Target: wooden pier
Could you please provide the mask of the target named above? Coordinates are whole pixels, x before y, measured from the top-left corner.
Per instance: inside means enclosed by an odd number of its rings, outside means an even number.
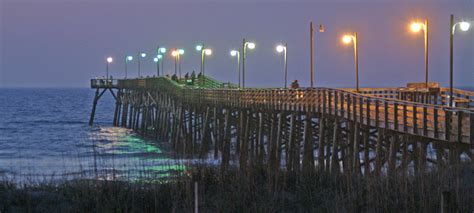
[[[470,162],[474,161],[474,92],[455,90],[455,106],[447,106],[450,91],[445,88],[419,88],[415,85],[401,88],[362,88],[357,92],[351,89],[317,88],[284,89],[280,88],[252,88],[240,89],[231,84],[226,84],[207,78],[202,78],[190,85],[163,77],[158,78],[106,80],[91,80],[91,85],[96,91],[90,123],[92,126],[97,102],[105,91],[111,91],[116,101],[113,124],[135,130],[144,136],[153,137],[170,144],[184,157],[195,157],[204,158],[212,156],[221,160],[221,170],[226,170],[232,161],[238,162],[239,169],[245,172],[250,167],[264,165],[271,174],[276,174],[282,169],[295,174],[310,171],[343,172],[358,174],[418,173],[433,167],[440,167],[465,161]]]

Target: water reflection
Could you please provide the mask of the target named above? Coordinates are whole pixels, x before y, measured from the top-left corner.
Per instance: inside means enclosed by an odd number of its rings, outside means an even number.
[[[58,155],[57,150],[47,149],[40,154],[27,150],[23,152],[20,150],[13,153],[10,158],[0,159],[0,177],[8,178],[18,182],[47,179],[55,179],[59,180],[79,178],[86,179],[115,179],[131,181],[138,180],[147,180],[168,179],[173,177],[179,173],[185,171],[187,166],[191,161],[180,160],[173,157],[173,152],[171,148],[165,144],[158,141],[144,139],[137,135],[132,130],[115,127],[97,127],[92,128],[88,128],[83,137],[71,139],[76,141],[74,145],[65,145]]]
[[[95,176],[110,178],[110,177],[130,180],[162,178],[167,177],[171,177],[177,173],[185,170],[187,162],[173,158],[172,150],[164,144],[153,140],[148,140],[140,137],[128,129],[113,127],[103,127],[95,131],[91,131],[90,136],[90,140],[92,143],[92,157]],[[83,156],[90,159],[90,155]]]

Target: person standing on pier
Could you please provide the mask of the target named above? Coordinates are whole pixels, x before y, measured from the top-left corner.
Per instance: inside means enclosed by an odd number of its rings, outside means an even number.
[[[295,89],[299,88],[299,85],[298,80],[294,80],[291,85],[292,90],[293,89]]]

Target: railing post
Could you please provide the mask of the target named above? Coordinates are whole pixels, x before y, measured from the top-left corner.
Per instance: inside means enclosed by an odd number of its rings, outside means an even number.
[[[450,140],[451,122],[452,116],[450,111],[446,110],[445,111],[445,140],[449,141]]]
[[[390,117],[389,119],[389,114],[388,110],[389,110],[388,106],[388,102],[386,101],[384,101],[384,127],[387,129],[389,129],[389,123]]]
[[[438,119],[438,109],[436,108],[434,108],[433,116],[434,128],[434,137],[437,138],[439,137],[439,131],[438,124],[439,126]]]
[[[394,113],[393,118],[394,116],[394,128],[395,130],[399,130],[398,119],[398,103],[395,102],[393,105],[394,107],[393,106]]]
[[[404,132],[408,132],[408,126],[407,111],[407,104],[403,104],[403,128]]]
[[[327,91],[328,95],[328,114],[331,115],[332,111],[332,107],[333,109],[332,104],[332,94],[331,90],[329,90]]]
[[[413,132],[414,134],[418,134],[417,116],[417,107],[415,104],[413,107]]]
[[[371,126],[370,120],[371,118],[370,113],[371,109],[370,111],[371,100],[368,98],[367,97],[366,104],[366,120],[367,126]]]
[[[375,125],[377,128],[380,126],[379,117],[380,119],[379,112],[379,101],[377,98],[375,101],[374,99],[375,105]]]
[[[457,114],[457,142],[461,143],[462,141],[462,130],[463,126],[462,125],[463,115],[463,111],[458,111]]]
[[[470,125],[470,132],[469,137],[470,135],[470,141],[469,139],[471,147],[472,148],[474,148],[474,113],[472,112],[471,112],[469,117],[470,123],[469,121]]]
[[[427,108],[426,106],[423,106],[423,134],[424,136],[428,136],[428,117],[427,119],[428,115]]]

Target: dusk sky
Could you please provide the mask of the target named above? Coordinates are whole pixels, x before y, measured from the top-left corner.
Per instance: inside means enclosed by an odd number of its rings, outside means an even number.
[[[409,32],[408,27],[411,20],[428,18],[430,23],[430,47],[429,54],[430,80],[447,85],[449,78],[449,14],[468,20],[474,20],[474,0],[468,0],[401,0],[351,0],[273,1],[267,0],[243,1],[231,0],[209,1],[177,0],[21,0],[0,0],[0,87],[89,87],[89,79],[105,75],[105,57],[112,56],[115,60],[110,67],[110,74],[116,77],[124,77],[124,54],[136,55],[139,50],[150,54],[154,52],[158,43],[169,48],[179,47],[187,50],[181,60],[183,72],[199,71],[200,56],[193,47],[198,43],[204,43],[213,49],[213,55],[206,61],[206,73],[219,80],[237,82],[236,59],[229,56],[229,50],[240,47],[243,38],[256,42],[256,49],[248,52],[247,65],[247,86],[258,87],[275,87],[283,85],[283,57],[275,52],[275,46],[280,43],[288,43],[288,58],[289,80],[299,79],[301,86],[309,86],[309,24],[312,20],[315,25],[324,24],[326,31],[322,33],[315,31],[315,81],[317,86],[354,87],[353,47],[341,44],[341,38],[344,33],[359,32],[360,87],[404,86],[407,82],[424,82],[423,34]],[[457,31],[455,37],[455,86],[474,86],[474,31],[473,26],[469,32]],[[143,75],[153,75],[156,69],[150,56],[142,65]],[[172,57],[168,54],[165,61],[165,74],[174,71]],[[129,67],[129,76],[137,76],[137,65],[135,60]]]

